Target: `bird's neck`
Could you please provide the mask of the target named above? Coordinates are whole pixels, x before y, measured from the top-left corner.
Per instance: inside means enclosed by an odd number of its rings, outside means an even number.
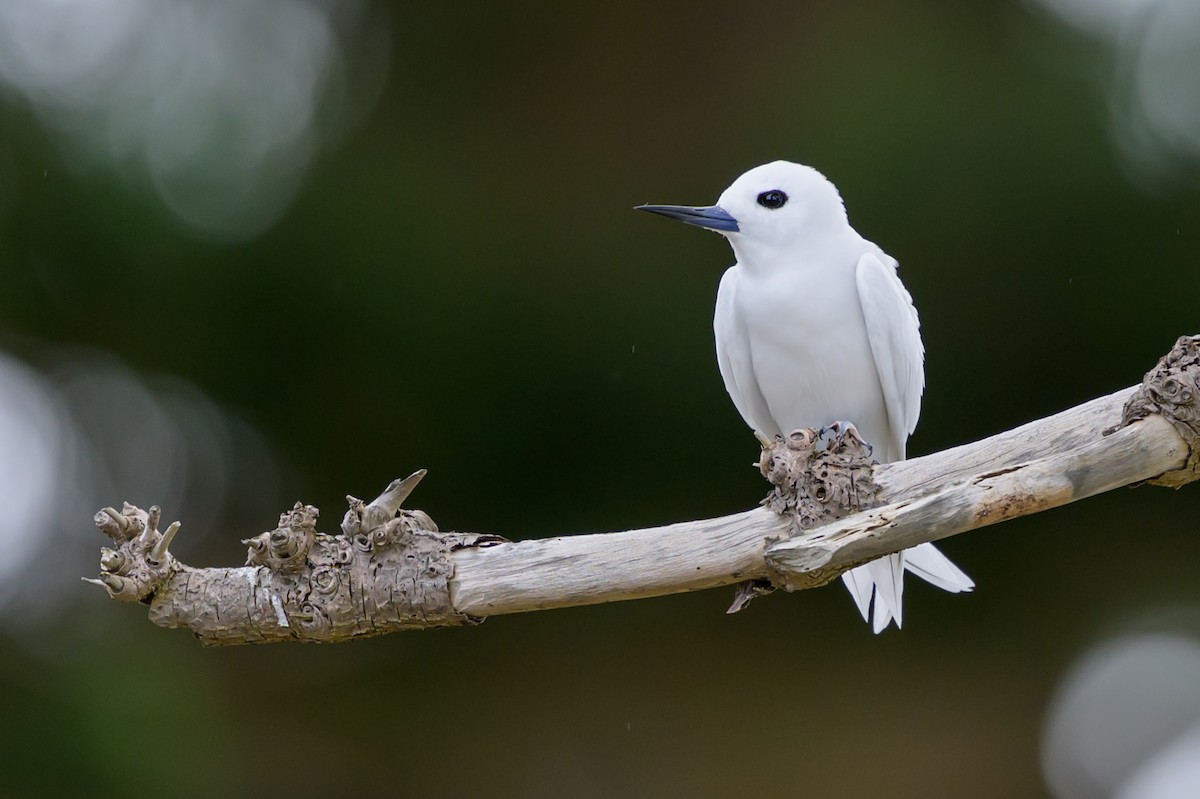
[[[848,224],[843,227],[816,231],[809,235],[797,235],[786,243],[751,241],[731,241],[739,266],[747,272],[765,277],[784,271],[792,274],[810,270],[828,275],[830,270],[841,266],[852,271],[863,251],[864,241]]]

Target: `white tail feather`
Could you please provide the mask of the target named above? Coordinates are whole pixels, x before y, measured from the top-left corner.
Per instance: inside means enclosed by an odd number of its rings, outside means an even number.
[[[934,586],[953,593],[972,591],[974,582],[931,544],[927,543],[874,561],[843,573],[842,578],[865,621],[871,622],[875,633],[882,632],[894,618],[899,629],[902,625],[903,573],[906,569]]]
[[[974,582],[960,569],[930,543],[925,543],[905,551],[905,567],[917,576],[937,587],[951,593],[970,592],[975,586]]]
[[[887,627],[893,618],[891,611],[887,604],[880,602],[878,593],[876,593],[876,600],[874,608],[873,626],[872,627],[874,633],[878,634]]]
[[[871,599],[873,591],[873,584],[866,572],[864,566],[842,573],[842,580],[851,594],[865,622],[870,622],[869,612]]]
[[[876,633],[885,629],[891,619],[895,619],[899,628],[902,623],[902,605],[904,558],[903,553],[897,553],[868,563],[865,567],[875,587],[874,629]]]

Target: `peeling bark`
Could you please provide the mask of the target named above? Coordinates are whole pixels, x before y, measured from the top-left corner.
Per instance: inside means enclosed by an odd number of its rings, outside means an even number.
[[[196,569],[178,562],[168,550],[180,523],[159,532],[160,508],[102,508],[94,522],[115,544],[101,549],[101,577],[87,580],[103,587],[113,599],[148,603],[152,622],[166,627],[188,627],[205,645],[286,641],[333,642],[403,630],[473,623],[492,615],[653,596],[741,583],[733,611],[774,586],[794,590],[823,584],[862,562],[923,543],[1072,502],[1117,487],[1145,482],[1178,487],[1200,476],[1200,336],[1182,337],[1141,384],[982,441],[899,463],[874,465],[862,440],[840,429],[828,446],[810,429],[766,445],[759,466],[774,488],[760,508],[726,517],[625,532],[514,542],[486,534],[442,533],[424,512],[400,508],[425,471],[394,482],[370,504],[352,497],[338,536],[316,532],[317,509],[297,502],[273,530],[249,539],[246,567]]]

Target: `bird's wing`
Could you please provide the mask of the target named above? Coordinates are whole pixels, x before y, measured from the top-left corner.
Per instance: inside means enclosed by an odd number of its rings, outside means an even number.
[[[737,318],[735,299],[738,272],[736,265],[725,272],[719,286],[713,322],[718,364],[726,389],[739,413],[750,428],[770,437],[781,433],[773,421],[754,374],[748,334]]]
[[[919,319],[910,295],[896,274],[897,262],[883,253],[869,252],[858,259],[856,280],[870,345],[881,384],[897,459],[903,459],[907,437],[915,428],[920,411],[920,402],[924,386],[923,349],[919,331]]]
[[[739,413],[749,425],[753,426],[746,408],[744,400],[735,378],[730,350],[733,345],[734,311],[733,301],[736,290],[736,267],[731,267],[724,274],[719,285],[713,321],[718,364],[726,389]]]

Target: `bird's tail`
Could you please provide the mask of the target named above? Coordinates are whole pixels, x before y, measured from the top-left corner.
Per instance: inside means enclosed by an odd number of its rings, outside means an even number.
[[[906,569],[928,582],[946,591],[954,593],[970,591],[974,588],[974,582],[930,543],[926,543],[882,558],[843,573],[842,578],[865,621],[872,623],[874,632],[879,633],[894,619],[898,629],[902,626],[903,573]],[[872,595],[874,604],[872,613]]]

